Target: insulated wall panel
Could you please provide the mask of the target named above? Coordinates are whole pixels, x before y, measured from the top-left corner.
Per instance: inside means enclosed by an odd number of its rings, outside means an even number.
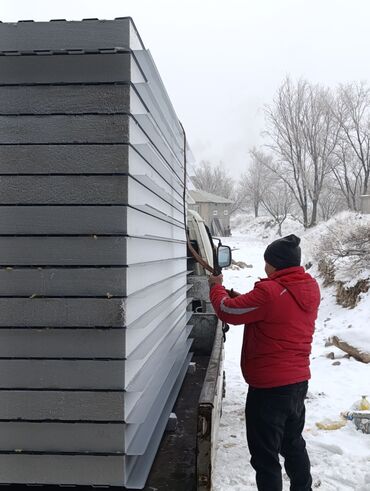
[[[184,133],[149,53],[145,49],[130,18],[113,21],[98,21],[0,24],[0,470],[0,483],[79,485],[115,485],[142,489],[190,360],[188,297],[184,211]]]
[[[127,17],[114,20],[108,20],[88,19],[84,21],[76,21],[54,20],[50,22],[22,22],[5,24],[1,25],[0,51],[9,52],[13,51],[46,50],[94,50],[98,47],[104,49],[120,46],[131,49],[140,49],[144,48],[139,35],[131,18]]]
[[[119,267],[93,267],[89,268],[81,267],[72,268],[32,267],[16,267],[0,268],[0,296],[34,297],[82,297],[118,297],[127,296],[148,287],[177,274],[186,273],[186,258],[172,259]]]

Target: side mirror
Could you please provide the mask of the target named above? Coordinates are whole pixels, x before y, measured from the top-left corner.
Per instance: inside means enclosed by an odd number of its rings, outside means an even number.
[[[232,259],[231,248],[228,246],[223,245],[219,245],[217,249],[217,253],[218,265],[220,268],[224,268],[230,266]]]

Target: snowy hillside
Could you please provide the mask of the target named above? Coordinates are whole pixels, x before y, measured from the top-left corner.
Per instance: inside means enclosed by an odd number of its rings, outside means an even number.
[[[346,309],[336,304],[335,289],[331,287],[321,288],[322,301],[316,326],[311,363],[312,378],[309,387],[309,396],[306,404],[307,410],[306,427],[304,433],[311,461],[314,486],[322,491],[370,491],[370,436],[357,431],[353,423],[349,421],[343,428],[331,431],[317,429],[316,422],[340,421],[340,413],[347,410],[365,394],[370,394],[370,366],[347,357],[345,353],[334,347],[325,347],[326,338],[339,332],[345,332],[357,339],[362,335],[364,344],[369,330],[370,310],[370,292],[364,294],[355,309]],[[249,456],[245,434],[244,409],[247,387],[240,373],[239,363],[243,326],[231,326],[225,347],[226,395],[223,406],[218,454],[216,462],[215,491],[256,491],[254,472],[249,463]],[[233,254],[235,261],[242,261],[254,267],[243,269],[229,269],[224,272],[224,285],[241,292],[249,291],[258,278],[265,276],[264,269],[263,252],[268,243],[276,238],[274,230],[265,226],[266,218],[244,221],[238,217],[238,231],[223,241],[236,249]],[[317,235],[312,231],[304,233],[300,225],[288,220],[283,229],[283,234],[295,233],[303,238],[302,245],[307,257],[311,255],[309,246]],[[315,264],[310,271],[322,285]],[[284,473],[284,490],[290,489],[287,477]]]

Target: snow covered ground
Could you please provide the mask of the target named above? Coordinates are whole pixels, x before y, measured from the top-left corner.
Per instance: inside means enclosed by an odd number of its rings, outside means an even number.
[[[357,431],[353,423],[349,421],[344,428],[332,431],[319,430],[316,426],[316,422],[340,419],[340,413],[351,409],[352,404],[366,394],[370,395],[370,366],[344,357],[345,353],[333,347],[325,347],[325,341],[328,336],[346,330],[357,329],[361,326],[370,330],[370,292],[363,297],[359,305],[351,311],[336,305],[333,288],[322,288],[322,301],[314,339],[311,365],[312,377],[309,387],[309,397],[306,402],[307,414],[304,435],[311,461],[314,487],[322,491],[370,491],[370,436]],[[250,464],[245,432],[244,409],[247,387],[241,375],[239,363],[243,326],[230,326],[225,347],[226,395],[224,402],[219,437],[219,445],[216,463],[214,486],[214,491],[249,491],[256,490],[254,472]],[[224,273],[224,285],[243,293],[250,290],[259,277],[265,276],[264,269],[263,252],[268,243],[275,238],[269,235],[265,240],[259,239],[257,233],[248,235],[244,233],[225,239],[225,243],[236,249],[233,253],[233,258],[237,261],[242,261],[254,267],[237,270],[227,269]],[[284,490],[289,490],[289,481],[283,471]],[[325,356],[332,351],[336,355],[334,360]]]

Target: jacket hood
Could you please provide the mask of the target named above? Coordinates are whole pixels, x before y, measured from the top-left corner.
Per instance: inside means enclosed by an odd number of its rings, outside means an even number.
[[[275,281],[287,290],[303,311],[310,312],[314,311],[318,308],[320,301],[320,290],[317,282],[310,274],[306,273],[303,267],[299,266],[300,267],[292,267],[277,271],[271,275],[267,279]]]

